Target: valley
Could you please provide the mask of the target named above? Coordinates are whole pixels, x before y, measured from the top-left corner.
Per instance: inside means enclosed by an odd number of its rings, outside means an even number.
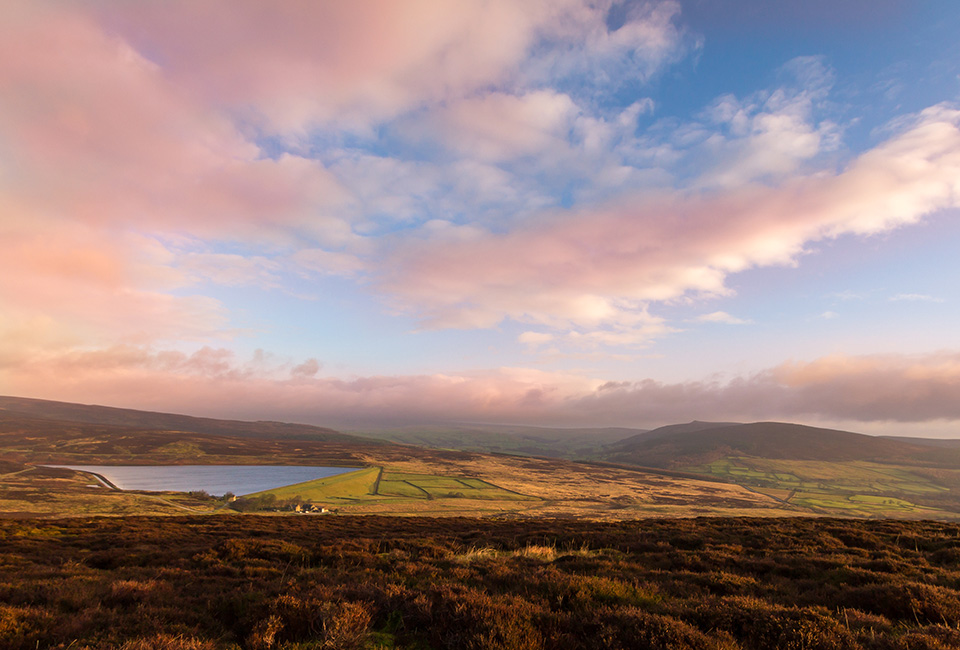
[[[309,510],[350,514],[516,517],[563,517],[605,520],[671,516],[832,516],[960,519],[960,462],[957,448],[944,441],[878,438],[782,423],[690,423],[646,431],[634,429],[570,430],[529,427],[492,427],[484,438],[482,425],[424,428],[416,439],[436,446],[414,445],[305,425],[230,421],[13,398],[0,398],[0,512],[25,516],[56,516],[263,512],[293,512],[298,503]],[[220,494],[106,489],[89,474],[45,467],[51,465],[256,466],[266,462],[275,466],[326,466],[355,469],[339,476],[304,482],[297,480],[227,503]],[[457,442],[495,441],[497,447],[536,445],[549,456],[450,448]],[[592,434],[598,437],[592,446],[584,447]]]

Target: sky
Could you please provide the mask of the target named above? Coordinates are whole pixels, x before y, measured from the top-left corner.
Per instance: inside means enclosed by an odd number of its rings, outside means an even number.
[[[955,0],[779,0],[523,0],[358,0],[347,2],[220,0],[79,1],[9,0],[0,23],[0,394],[243,419],[271,419],[343,427],[450,422],[649,428],[689,420],[783,420],[871,433],[960,437],[960,10]]]

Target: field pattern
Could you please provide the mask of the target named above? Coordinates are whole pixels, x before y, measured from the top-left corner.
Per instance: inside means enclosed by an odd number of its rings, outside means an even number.
[[[481,479],[423,474],[405,473],[379,467],[372,467],[336,476],[286,486],[250,495],[246,498],[257,499],[270,494],[278,501],[291,500],[309,503],[317,503],[332,508],[371,505],[390,505],[402,508],[406,502],[429,501],[445,499],[495,501],[537,501],[541,499],[506,490]]]
[[[686,471],[706,474],[735,482],[814,513],[864,517],[956,518],[960,515],[941,506],[956,503],[955,486],[960,483],[960,472],[941,469],[928,469],[862,461],[835,463],[820,461],[790,460],[747,457],[725,457],[703,465],[682,467]]]

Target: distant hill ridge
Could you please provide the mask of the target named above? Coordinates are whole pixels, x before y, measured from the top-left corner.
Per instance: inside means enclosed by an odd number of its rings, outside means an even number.
[[[359,438],[327,428],[309,425],[267,421],[252,421],[225,420],[93,405],[87,405],[19,397],[0,396],[0,413],[6,411],[8,416],[20,415],[32,418],[151,430],[178,431],[201,434],[264,439],[298,439],[337,442],[359,441]]]
[[[628,448],[639,442],[663,438],[679,434],[695,433],[697,432],[739,425],[741,423],[727,422],[707,422],[695,420],[689,423],[668,425],[647,431],[641,432],[635,435],[617,441],[612,446],[617,448],[624,447]]]
[[[663,427],[618,442],[608,447],[603,457],[608,461],[658,467],[703,464],[724,456],[748,456],[777,459],[839,462],[850,461],[900,462],[908,460],[934,465],[955,465],[960,455],[960,449],[944,445],[932,445],[930,440],[879,437],[845,431],[778,422],[760,422],[744,424],[694,422]]]
[[[618,427],[574,428],[546,427],[473,423],[469,424],[452,423],[445,425],[424,425],[350,431],[356,434],[399,443],[445,449],[569,458],[573,459],[593,456],[604,446],[645,432],[645,430]]]
[[[266,441],[298,440],[360,448],[372,445],[390,445],[389,441],[434,447],[526,455],[549,455],[665,469],[699,466],[724,457],[747,456],[772,459],[834,462],[869,461],[888,463],[912,463],[935,467],[960,467],[960,440],[946,440],[870,436],[858,433],[779,422],[736,423],[695,421],[670,425],[647,431],[623,428],[560,428],[496,425],[474,425],[406,427],[379,434],[349,435],[329,428],[280,422],[227,420],[17,397],[0,396],[0,428],[4,431],[28,431],[45,434],[72,423],[79,427],[72,435],[93,435],[92,427],[115,427],[110,436],[136,437],[146,443],[145,433],[167,434],[181,432],[195,435]],[[382,438],[375,442],[370,435]]]

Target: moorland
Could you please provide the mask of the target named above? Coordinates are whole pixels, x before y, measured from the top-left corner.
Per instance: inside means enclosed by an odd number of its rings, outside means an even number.
[[[793,518],[669,518],[607,523],[550,519],[502,520],[459,518],[210,516],[0,520],[0,647],[15,650],[50,648],[61,650],[297,650],[332,648],[500,649],[504,650],[668,648],[672,650],[723,649],[943,650],[960,646],[960,525],[954,523]]]

